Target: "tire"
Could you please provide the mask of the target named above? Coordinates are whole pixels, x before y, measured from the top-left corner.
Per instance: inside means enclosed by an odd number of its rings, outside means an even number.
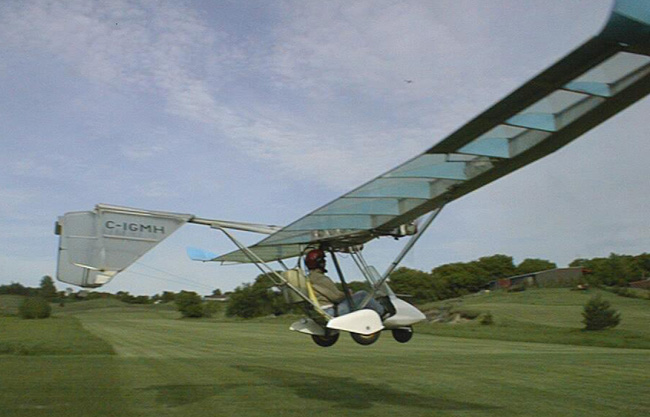
[[[364,345],[370,345],[376,342],[380,336],[381,332],[376,332],[368,335],[364,335],[356,333],[351,333],[351,336],[353,340],[359,344]]]
[[[338,341],[340,333],[332,333],[334,334],[324,335],[325,336],[317,335],[311,335],[312,339],[318,346],[325,347],[329,347],[333,345]]]
[[[402,343],[406,343],[411,340],[412,336],[413,336],[413,332],[412,328],[400,328],[396,329],[393,329],[392,332],[393,337],[397,342]]]

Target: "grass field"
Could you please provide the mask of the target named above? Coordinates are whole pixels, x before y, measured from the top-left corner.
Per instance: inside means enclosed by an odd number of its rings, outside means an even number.
[[[0,354],[0,413],[3,417],[24,416],[318,416],[342,415],[349,416],[591,416],[646,416],[650,411],[650,349],[625,349],[438,336],[433,329],[430,334],[417,334],[411,342],[402,346],[385,333],[375,345],[363,348],[344,336],[335,347],[325,349],[314,345],[307,337],[288,331],[286,319],[269,319],[254,321],[180,320],[173,311],[105,305],[90,309],[80,308],[57,312],[58,318],[42,321],[71,320],[83,324],[82,334],[87,332],[109,343],[115,354],[79,354],[28,356]],[[484,304],[508,304],[503,300],[486,300]],[[83,339],[74,343],[83,351]]]
[[[0,295],[0,317],[5,316],[16,315],[18,314],[19,306],[24,298],[23,296],[13,295]]]

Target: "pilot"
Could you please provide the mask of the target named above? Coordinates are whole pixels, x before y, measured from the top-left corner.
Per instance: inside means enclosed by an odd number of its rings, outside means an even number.
[[[305,257],[305,264],[309,270],[309,278],[317,299],[321,308],[334,317],[346,314],[352,311],[349,303],[344,294],[326,274],[326,260],[324,250],[318,249],[309,251]],[[385,311],[384,307],[374,299],[371,299],[369,303],[363,308],[375,310],[380,316],[384,315]],[[369,294],[364,290],[356,292],[352,296],[352,302],[356,307]]]

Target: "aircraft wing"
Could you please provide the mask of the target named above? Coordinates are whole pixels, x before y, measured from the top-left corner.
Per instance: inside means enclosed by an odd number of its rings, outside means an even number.
[[[650,93],[650,0],[618,0],[604,29],[572,52],[428,150],[292,223],[249,248],[265,262],[298,256],[308,246],[324,242],[339,248],[364,243],[379,236],[400,234],[400,227],[472,191],[555,151]],[[244,252],[238,250],[212,259],[223,262],[251,262]]]

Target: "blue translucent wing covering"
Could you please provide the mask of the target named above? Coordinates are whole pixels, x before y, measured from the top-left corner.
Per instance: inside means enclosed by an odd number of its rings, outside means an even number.
[[[341,248],[366,242],[379,236],[392,234],[395,229],[480,187],[553,152],[650,93],[650,0],[619,0],[602,32],[437,144],[423,153],[320,208],[268,237],[250,248],[261,259],[269,261],[298,256],[306,247],[322,242]],[[243,252],[237,251],[212,259],[227,262],[251,262]]]

